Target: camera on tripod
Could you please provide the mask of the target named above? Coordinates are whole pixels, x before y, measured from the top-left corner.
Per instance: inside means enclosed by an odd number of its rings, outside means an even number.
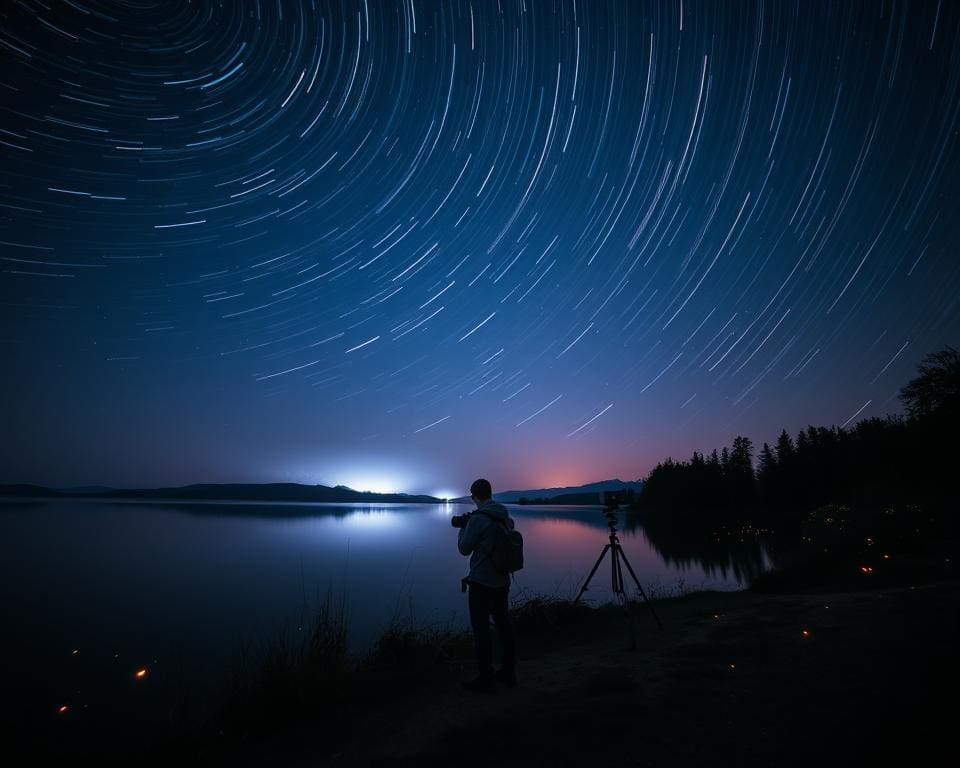
[[[623,489],[602,492],[604,507],[603,513],[606,519],[609,530],[609,541],[587,577],[574,602],[577,603],[588,588],[589,583],[600,566],[605,555],[610,551],[612,562],[612,590],[630,617],[629,600],[625,591],[621,563],[625,565],[640,595],[646,603],[658,625],[662,630],[662,624],[624,553],[617,532],[619,506],[630,504],[634,501],[634,491],[630,488]],[[632,618],[629,623],[632,648],[636,648]]]
[[[603,498],[604,506],[609,509],[615,509],[622,505],[631,504],[634,499],[634,493],[632,489],[627,488],[613,491],[603,491]]]

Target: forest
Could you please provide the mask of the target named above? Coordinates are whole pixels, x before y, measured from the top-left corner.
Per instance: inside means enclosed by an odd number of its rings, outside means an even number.
[[[811,426],[792,436],[784,429],[773,446],[763,443],[758,452],[749,437],[737,436],[731,446],[705,455],[697,451],[685,462],[667,458],[650,471],[634,509],[642,519],[661,524],[703,524],[709,526],[753,525],[784,532],[797,532],[804,521],[826,505],[864,511],[896,510],[897,517],[913,525],[936,529],[937,535],[957,535],[956,439],[960,410],[960,353],[950,346],[926,356],[918,366],[917,375],[901,388],[899,395],[905,413],[861,420],[851,428]]]

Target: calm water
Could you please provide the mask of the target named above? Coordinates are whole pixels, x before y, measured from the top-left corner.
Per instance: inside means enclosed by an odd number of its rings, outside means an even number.
[[[138,666],[216,678],[242,641],[257,642],[287,624],[295,630],[306,607],[317,606],[329,589],[346,600],[352,648],[362,650],[395,618],[467,628],[466,597],[459,591],[467,560],[458,554],[450,517],[470,509],[464,505],[276,504],[0,500],[0,591],[7,630],[3,658],[10,666],[4,673],[51,696],[58,683],[43,680],[80,659],[110,660],[126,673]],[[526,567],[517,576],[513,595],[544,593],[573,598],[609,539],[606,523],[600,508],[514,507],[510,510],[525,538]],[[619,534],[628,558],[648,594],[663,596],[683,586],[734,589],[746,586],[747,575],[767,566],[765,552],[757,544],[740,553],[705,553],[701,558],[688,547],[650,541],[641,530]],[[611,599],[608,555],[585,596],[595,603]]]

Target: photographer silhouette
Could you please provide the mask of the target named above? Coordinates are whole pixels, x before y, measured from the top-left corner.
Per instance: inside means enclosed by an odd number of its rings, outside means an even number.
[[[515,666],[515,638],[508,611],[510,575],[499,571],[494,565],[492,558],[498,526],[515,527],[505,506],[492,500],[492,486],[486,479],[478,479],[471,486],[471,496],[477,508],[470,514],[452,518],[452,525],[460,528],[458,536],[458,551],[465,556],[470,556],[470,572],[462,581],[463,588],[467,589],[471,624],[475,639],[478,671],[477,678],[461,683],[468,690],[483,693],[496,693],[498,680],[508,687],[516,687]],[[490,621],[491,616],[502,645],[502,667],[495,672],[493,666]]]

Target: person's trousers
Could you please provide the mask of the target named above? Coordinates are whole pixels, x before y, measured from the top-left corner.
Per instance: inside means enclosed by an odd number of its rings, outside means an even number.
[[[492,661],[492,640],[490,628],[490,618],[492,617],[502,645],[502,668],[511,673],[515,670],[515,637],[508,613],[508,597],[509,587],[496,588],[470,582],[468,598],[471,625],[474,633],[479,674],[484,677],[492,677],[494,673]]]

